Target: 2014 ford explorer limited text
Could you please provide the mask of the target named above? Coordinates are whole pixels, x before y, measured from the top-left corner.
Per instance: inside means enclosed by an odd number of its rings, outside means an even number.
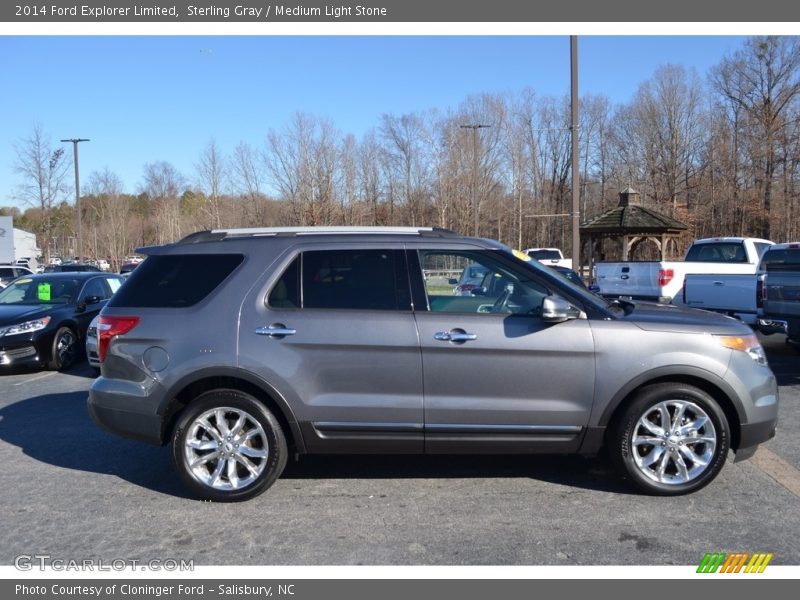
[[[689,493],[709,484],[722,469],[731,448],[741,460],[775,434],[778,400],[776,382],[752,330],[733,319],[687,308],[602,299],[504,245],[432,228],[282,229],[203,231],[171,245],[142,249],[148,257],[102,311],[97,331],[102,375],[92,384],[88,405],[95,421],[112,432],[157,444],[171,443],[180,479],[199,497],[220,501],[245,500],[265,491],[280,475],[290,453],[597,453],[603,445],[626,479],[646,493],[665,495]],[[451,281],[477,264],[492,274],[466,296],[454,293]]]

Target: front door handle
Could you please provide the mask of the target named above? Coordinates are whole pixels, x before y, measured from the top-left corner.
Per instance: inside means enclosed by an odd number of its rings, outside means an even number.
[[[477,340],[478,336],[475,334],[457,330],[455,330],[448,332],[436,332],[433,337],[438,341],[446,341],[460,343]]]
[[[274,338],[281,338],[296,334],[296,329],[288,328],[284,325],[279,323],[272,324],[267,327],[260,327],[255,330],[255,333],[259,335],[265,335]]]

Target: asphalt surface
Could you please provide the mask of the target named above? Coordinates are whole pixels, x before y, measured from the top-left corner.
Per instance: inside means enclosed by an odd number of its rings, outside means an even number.
[[[290,463],[281,479],[264,495],[243,504],[216,504],[189,498],[174,474],[169,449],[150,446],[109,435],[93,425],[84,404],[93,375],[86,364],[66,374],[41,371],[0,372],[0,532],[0,564],[12,564],[18,555],[47,554],[57,560],[194,560],[196,565],[465,565],[688,565],[698,564],[707,551],[773,552],[773,565],[800,565],[800,353],[784,345],[782,335],[764,338],[771,366],[780,380],[781,405],[778,434],[749,461],[728,464],[714,483],[691,496],[658,499],[637,494],[601,460],[569,456],[509,457],[306,457]]]

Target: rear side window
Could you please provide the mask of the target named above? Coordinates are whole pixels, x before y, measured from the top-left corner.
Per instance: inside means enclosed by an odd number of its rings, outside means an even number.
[[[141,307],[180,308],[192,306],[203,300],[227,277],[241,264],[244,256],[236,254],[222,254],[216,255],[202,254],[180,255],[150,256],[132,273],[127,283],[118,290],[109,303],[110,307]]]
[[[269,295],[268,304],[275,308],[334,309],[410,311],[411,307],[409,285],[402,251],[392,250],[368,250],[306,251],[292,263],[282,275]]]

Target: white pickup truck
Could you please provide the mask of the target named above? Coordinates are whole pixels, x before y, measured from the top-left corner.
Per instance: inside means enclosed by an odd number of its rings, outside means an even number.
[[[557,248],[528,248],[524,252],[529,256],[548,266],[558,266],[572,269],[572,258],[565,258],[561,250]]]
[[[669,303],[680,294],[686,276],[690,274],[734,274],[749,275],[755,274],[762,254],[774,243],[765,239],[736,237],[720,237],[696,240],[689,246],[683,261],[647,261],[601,262],[596,265],[595,281],[601,295],[608,297],[620,297]]]
[[[800,242],[790,244],[777,244],[770,246],[762,256],[759,266],[754,274],[691,274],[686,277],[682,296],[680,298],[687,306],[709,310],[733,316],[751,325],[759,324],[759,328],[768,333],[767,327],[760,324],[760,317],[770,314],[776,318],[786,312],[784,307],[777,307],[784,297],[783,290],[792,288],[782,280],[788,277],[798,277],[797,271],[800,265]],[[770,309],[767,308],[767,298],[770,298]]]

